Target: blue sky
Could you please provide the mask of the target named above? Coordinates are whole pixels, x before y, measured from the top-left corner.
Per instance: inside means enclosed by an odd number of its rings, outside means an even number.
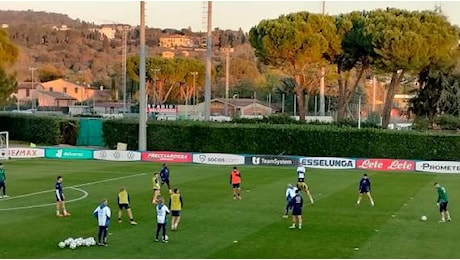
[[[74,19],[78,18],[82,20],[98,24],[115,22],[138,25],[140,20],[140,1],[0,1],[0,10],[24,10],[31,9],[37,11],[55,12],[65,14]],[[300,11],[321,12],[322,8],[322,1],[213,1],[213,15],[212,28],[218,27],[222,29],[236,29],[241,28],[246,31],[263,19],[275,18],[282,14]],[[181,29],[190,26],[193,31],[205,31],[206,27],[203,17],[203,7],[205,2],[201,1],[146,1],[146,23],[148,27]],[[444,13],[453,24],[460,25],[460,16],[458,12],[460,8],[460,2],[452,1],[371,1],[326,1],[326,12],[332,15],[349,12],[355,10],[370,10],[378,8],[394,7],[411,10],[434,9],[436,4],[440,4]]]

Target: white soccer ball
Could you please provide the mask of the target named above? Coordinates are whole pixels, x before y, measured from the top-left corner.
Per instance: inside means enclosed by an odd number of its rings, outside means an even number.
[[[168,235],[165,235],[164,238],[165,241],[168,241],[169,239]]]
[[[421,221],[427,221],[427,216],[423,215],[421,218]]]
[[[58,243],[58,247],[63,248],[65,248],[66,245],[64,241],[63,243],[62,241]]]
[[[71,249],[75,249],[77,246],[78,245],[74,242],[72,242],[69,247]]]

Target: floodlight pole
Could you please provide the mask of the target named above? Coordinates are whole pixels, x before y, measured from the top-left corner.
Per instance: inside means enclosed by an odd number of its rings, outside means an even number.
[[[146,61],[145,46],[145,1],[141,1],[140,4],[140,50],[139,73],[139,139],[138,151],[146,151],[147,145],[147,139],[146,134],[147,122],[146,99],[146,88],[145,84],[146,74],[146,66],[145,59]]]

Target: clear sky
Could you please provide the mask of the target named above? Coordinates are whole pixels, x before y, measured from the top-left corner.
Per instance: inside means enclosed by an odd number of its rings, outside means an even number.
[[[28,10],[52,12],[65,14],[74,19],[78,18],[85,21],[98,24],[115,22],[136,25],[140,24],[140,1],[70,1],[62,0],[60,1],[0,1],[0,10]],[[322,1],[213,1],[213,15],[212,28],[218,27],[222,29],[231,29],[236,30],[240,28],[247,32],[253,26],[257,25],[260,20],[275,18],[282,14],[300,11],[322,12]],[[202,1],[146,1],[146,23],[148,27],[178,29],[191,27],[193,31],[206,31],[204,8],[207,4]],[[412,10],[434,9],[435,5],[441,5],[443,12],[453,24],[460,25],[460,2],[449,1],[370,1],[326,1],[326,13],[333,15],[358,10],[369,10],[380,8],[393,7]]]

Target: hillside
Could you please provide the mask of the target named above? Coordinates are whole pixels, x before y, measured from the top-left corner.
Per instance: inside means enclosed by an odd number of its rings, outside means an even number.
[[[121,82],[121,74],[123,25],[108,24],[102,25],[72,19],[64,14],[29,11],[0,11],[0,23],[4,29],[8,31],[11,40],[21,48],[19,60],[12,70],[17,72],[17,81],[31,81],[30,67],[36,67],[40,72],[40,76],[43,82],[54,75],[59,75],[71,81],[76,82],[90,84],[96,87],[102,86],[111,87],[113,82],[118,89]],[[160,55],[165,51],[174,52],[176,56],[187,55],[194,57],[204,58],[204,50],[198,48],[202,43],[203,34],[199,32],[193,32],[189,29],[170,29],[146,28],[146,46],[148,55]],[[252,50],[247,42],[245,33],[240,31],[221,30],[217,27],[213,33],[213,45],[217,58],[217,63],[222,63],[218,49],[223,46],[231,45],[236,50],[235,54],[254,63],[254,58]],[[197,47],[193,48],[164,48],[159,46],[160,38],[165,36],[174,34],[183,35],[189,37]],[[138,55],[139,49],[139,27],[125,26],[129,28],[127,34],[127,50],[128,56]],[[34,77],[36,82],[39,77]]]

